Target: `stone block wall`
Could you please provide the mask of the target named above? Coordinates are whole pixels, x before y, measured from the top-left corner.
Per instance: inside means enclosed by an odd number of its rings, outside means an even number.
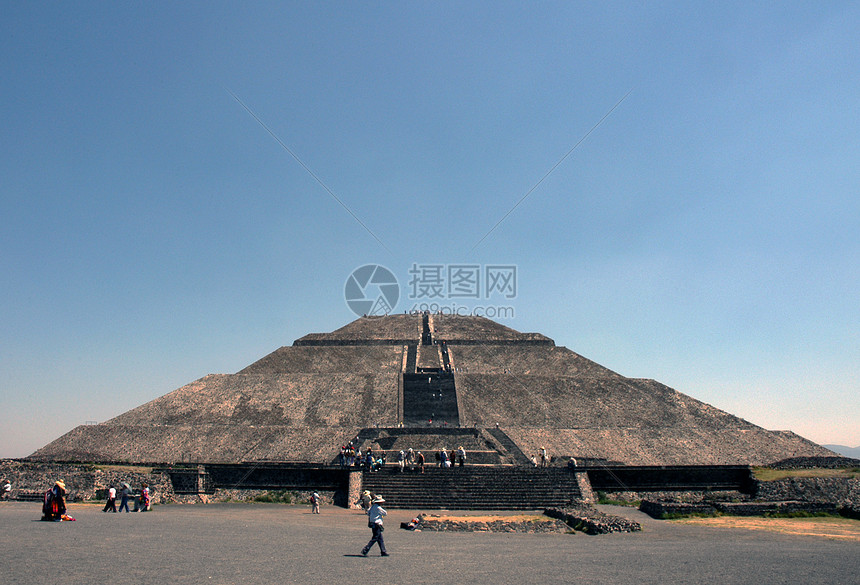
[[[808,502],[824,502],[833,503],[843,507],[860,510],[860,479],[840,478],[800,478],[796,477],[772,481],[756,481],[754,494],[756,499],[772,501],[785,500],[794,500]]]
[[[129,484],[134,492],[138,492],[144,482],[149,486],[153,505],[174,499],[172,484],[168,476],[161,473],[153,473],[146,468],[132,467],[106,467],[102,470],[99,466],[32,462],[12,460],[1,460],[0,465],[0,479],[5,478],[12,482],[12,499],[34,493],[43,493],[52,487],[56,481],[62,479],[66,486],[68,501],[75,502],[91,500],[102,497],[111,484],[118,488],[124,481]]]

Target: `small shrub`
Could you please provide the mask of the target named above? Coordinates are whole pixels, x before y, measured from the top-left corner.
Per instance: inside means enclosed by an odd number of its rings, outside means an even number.
[[[271,492],[266,492],[258,495],[253,498],[253,501],[265,503],[280,503],[289,504],[293,503],[293,494],[285,490],[281,490],[279,491]]]
[[[597,499],[598,504],[612,505],[636,507],[640,506],[641,500],[621,500],[612,498],[607,495],[606,492],[601,491],[597,491],[595,495]]]
[[[782,512],[765,512],[762,517],[771,518],[813,518],[838,517],[840,515],[821,511],[817,512],[813,512],[801,510],[796,511]]]
[[[661,520],[673,520],[691,518],[713,518],[723,515],[719,512],[715,510],[711,513],[696,512],[684,513],[679,512],[669,513],[663,513],[660,517]]]

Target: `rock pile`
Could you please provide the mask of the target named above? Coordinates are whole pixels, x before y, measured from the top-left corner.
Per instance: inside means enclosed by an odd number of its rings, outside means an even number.
[[[702,502],[695,503],[691,502],[683,502],[660,500],[643,500],[640,505],[639,510],[656,519],[662,519],[668,516],[679,515],[716,515],[716,510],[711,504]]]
[[[572,528],[590,534],[606,534],[614,532],[636,532],[642,529],[640,524],[629,519],[604,513],[590,506],[580,506],[573,508],[547,508],[544,513],[548,516],[562,520]]]
[[[860,467],[860,459],[856,459],[844,457],[796,457],[786,459],[767,465],[768,468],[777,469],[810,469],[814,468],[833,469],[841,468]]]
[[[570,531],[569,527],[563,522],[557,519],[536,517],[532,518],[504,517],[478,517],[474,519],[445,517],[437,515],[420,515],[415,529],[430,531],[499,532],[538,533],[562,533]]]

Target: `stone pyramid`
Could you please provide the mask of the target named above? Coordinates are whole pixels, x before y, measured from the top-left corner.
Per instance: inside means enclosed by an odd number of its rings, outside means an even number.
[[[417,429],[492,429],[505,435],[521,453],[535,453],[542,447],[556,457],[605,460],[632,465],[765,464],[790,457],[834,455],[828,450],[788,431],[769,431],[680,393],[654,380],[626,378],[536,333],[522,333],[481,317],[407,314],[360,318],[330,333],[307,335],[233,374],[211,374],[101,424],[79,426],[29,456],[33,460],[144,463],[280,461],[331,464],[343,443],[372,429]]]

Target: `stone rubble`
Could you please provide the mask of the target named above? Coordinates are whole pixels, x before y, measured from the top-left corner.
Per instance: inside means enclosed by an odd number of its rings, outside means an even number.
[[[606,534],[616,532],[637,532],[642,530],[641,524],[629,519],[604,513],[591,506],[585,505],[571,508],[547,508],[544,513],[548,516],[562,520],[573,529],[582,531],[588,534]]]

